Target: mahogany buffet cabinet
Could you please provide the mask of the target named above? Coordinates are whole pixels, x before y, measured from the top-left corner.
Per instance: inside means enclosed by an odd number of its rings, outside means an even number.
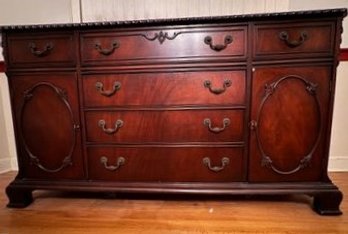
[[[26,207],[33,201],[32,190],[63,190],[100,192],[232,195],[257,195],[304,194],[313,197],[313,209],[321,215],[338,215],[342,194],[328,177],[327,170],[335,86],[335,80],[342,29],[342,20],[346,15],[346,9],[325,10],[212,17],[48,25],[6,26],[1,28],[3,48],[10,91],[18,157],[19,171],[16,179],[5,188],[9,199],[8,207]]]

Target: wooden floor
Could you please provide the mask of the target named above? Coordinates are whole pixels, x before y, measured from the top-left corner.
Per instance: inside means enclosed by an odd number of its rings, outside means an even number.
[[[91,233],[95,234],[114,233],[147,233],[151,234],[180,233],[260,233],[313,234],[348,233],[348,200],[344,198],[341,208],[344,214],[342,216],[328,217],[319,216],[310,209],[310,199],[304,196],[290,197],[242,197],[234,197],[225,200],[197,198],[184,199],[180,198],[164,199],[160,197],[143,199],[131,197],[118,197],[111,194],[75,193],[68,193],[44,191],[33,192],[35,200],[32,205],[24,209],[12,209],[6,208],[7,198],[4,191],[6,186],[15,176],[14,171],[0,175],[0,234],[9,233],[36,233],[62,234],[71,233]],[[348,194],[348,173],[332,173],[331,178],[341,189],[344,194]]]

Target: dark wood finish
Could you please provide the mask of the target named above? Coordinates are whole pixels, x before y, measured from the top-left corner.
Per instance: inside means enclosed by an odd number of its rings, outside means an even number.
[[[89,178],[92,180],[123,181],[142,182],[140,181],[165,182],[221,182],[242,181],[243,148],[219,147],[212,148],[210,147],[201,148],[197,147],[177,147],[173,148],[167,147],[134,147],[130,148],[124,147],[107,147],[103,148],[97,147],[88,147],[88,163],[95,166],[89,168]],[[204,157],[208,157],[211,161],[211,166],[222,167],[221,159],[225,157],[229,159],[229,163],[223,167],[221,171],[216,172],[209,169],[203,162]],[[124,156],[125,162],[116,170],[107,170],[101,162],[103,156],[108,158],[107,165],[117,165],[117,159]]]
[[[215,27],[210,29],[197,27],[193,29],[188,29],[168,27],[169,28],[159,28],[155,30],[139,31],[125,31],[118,33],[113,30],[100,33],[83,33],[81,36],[81,61],[83,66],[93,65],[122,63],[148,61],[154,60],[158,62],[163,62],[167,60],[173,60],[178,61],[182,59],[212,58],[221,57],[227,57],[230,59],[244,59],[246,51],[246,27],[229,27],[223,28]],[[224,44],[225,36],[229,36],[232,38],[230,43],[225,48],[217,52],[204,42],[206,37],[211,37],[214,45],[219,45]],[[101,53],[99,47],[106,52]]]
[[[108,142],[121,143],[129,142],[136,143],[163,142],[181,143],[190,142],[239,142],[243,141],[243,111],[233,110],[209,110],[163,111],[135,111],[115,111],[111,112],[91,111],[85,113],[86,125],[86,140],[89,142],[95,142],[104,143]],[[101,120],[105,120],[106,124],[106,128],[115,128],[115,122],[122,119],[123,125],[115,133],[111,134],[106,133],[97,123]],[[221,132],[216,133],[211,131],[208,125],[203,123],[205,119],[211,119],[211,128],[221,128]],[[230,122],[224,127],[223,121],[226,117]]]
[[[5,63],[2,61],[0,61],[0,72],[5,72]]]
[[[44,33],[26,33],[13,35],[9,35],[8,40],[8,67],[34,67],[57,66],[61,67],[68,66],[75,66],[75,47],[74,38],[72,33],[58,33],[46,32]]]
[[[245,194],[305,194],[314,198],[313,207],[316,212],[325,215],[338,215],[342,194],[328,177],[327,172],[336,70],[343,19],[347,9],[334,10],[198,18],[96,23],[66,25],[16,26],[2,28],[5,61],[7,65],[16,135],[19,169],[18,177],[6,188],[10,207],[25,207],[32,202],[31,191],[38,189],[156,193],[184,193],[232,195]]]
[[[251,120],[257,122],[255,129],[251,129],[250,156],[250,170],[249,177],[250,181],[304,181],[319,180],[321,176],[321,172],[325,138],[325,124],[327,121],[327,107],[329,103],[331,68],[330,66],[309,66],[302,67],[257,67],[253,75],[253,84],[252,107]],[[269,162],[265,157],[269,157],[272,163]],[[290,172],[298,168],[298,171],[292,173]],[[277,82],[279,82],[277,86],[271,86]],[[312,83],[307,85],[305,81]],[[312,86],[315,90],[309,90]],[[268,92],[269,96],[265,98]]]
[[[286,24],[264,24],[256,25],[255,30],[255,45],[254,56],[257,58],[263,58],[266,56],[274,58],[284,57],[288,58],[297,57],[311,56],[311,54],[315,54],[315,56],[328,56],[334,52],[334,47],[335,37],[334,38],[335,29],[334,31],[335,21],[327,22],[290,23]]]
[[[338,9],[315,10],[297,11],[268,13],[244,14],[220,16],[196,17],[178,18],[156,19],[135,20],[127,21],[109,21],[91,22],[83,23],[51,24],[20,25],[6,25],[1,27],[0,29],[4,31],[36,30],[36,31],[53,29],[57,30],[68,29],[106,29],[115,28],[119,29],[128,28],[158,26],[170,26],[179,25],[185,26],[195,24],[193,25],[206,24],[204,25],[213,24],[223,24],[227,22],[234,22],[239,23],[244,22],[253,22],[279,20],[292,20],[299,21],[299,19],[315,19],[320,20],[323,18],[342,18],[346,16],[347,12],[347,8],[336,8]]]
[[[348,61],[348,48],[344,48],[340,50],[339,59],[341,61]]]
[[[106,106],[110,107],[126,105],[137,106],[143,105],[146,106],[153,105],[157,106],[164,105],[168,106],[175,105],[200,105],[204,104],[209,105],[245,105],[245,71],[205,71],[203,72],[182,72],[160,73],[121,74],[84,75],[82,78],[84,90],[84,99],[86,107]],[[101,94],[96,87],[97,82],[103,83],[103,89],[107,91],[113,91],[115,82],[120,82],[120,88],[111,95],[107,96]],[[212,89],[221,89],[225,81],[230,81],[231,85],[223,92],[219,94],[212,93],[209,88],[204,85],[206,81],[211,82]]]
[[[343,195],[341,191],[334,191],[332,192],[322,193],[315,195],[314,194],[313,206],[315,211],[322,215],[338,215],[342,214],[341,210],[339,208],[341,202],[343,198]]]
[[[8,207],[17,208],[24,208],[26,207],[33,202],[32,190],[30,189],[22,189],[14,187],[13,187],[10,185],[6,187],[6,195],[8,196],[9,200]]]
[[[19,74],[11,76],[11,87],[16,87],[12,92],[12,104],[16,106],[15,113],[18,141],[18,149],[23,157],[20,158],[21,162],[22,176],[26,178],[52,178],[69,179],[84,178],[83,160],[81,152],[81,142],[79,113],[77,95],[76,74],[72,73],[53,74],[47,73],[40,74]]]

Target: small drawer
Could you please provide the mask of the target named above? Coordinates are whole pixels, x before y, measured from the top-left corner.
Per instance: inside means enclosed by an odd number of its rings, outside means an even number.
[[[291,57],[314,56],[325,56],[332,55],[334,50],[334,36],[332,35],[335,31],[335,26],[333,22],[314,23],[288,24],[257,25],[254,32],[256,36],[254,43],[254,55],[256,58],[266,56],[274,56],[275,58],[283,56]]]
[[[245,96],[246,76],[245,71],[215,71],[193,72],[179,72],[132,74],[92,75],[83,75],[84,102],[86,107],[111,106],[127,105],[132,106],[137,106],[142,105],[146,106],[153,105],[161,106],[176,105],[245,105]]]
[[[140,181],[155,182],[221,182],[242,181],[244,177],[243,174],[243,148],[211,147],[107,147],[103,148],[99,147],[87,147],[89,180],[123,181],[142,182]]]
[[[135,110],[107,112],[105,111],[86,111],[85,117],[88,142],[107,143],[140,143],[163,142],[177,143],[182,142],[243,142],[243,127],[244,111],[240,110],[161,110],[155,109],[153,110]]]
[[[155,30],[137,31],[125,31],[121,32],[105,31],[102,33],[92,33],[86,32],[81,35],[81,57],[83,65],[93,65],[127,63],[146,63],[161,62],[173,60],[197,60],[208,59],[208,60],[220,58],[233,59],[245,59],[246,49],[246,27],[204,28],[186,29],[169,27],[171,28],[160,28]]]
[[[76,63],[76,53],[73,34],[69,33],[32,33],[34,34],[27,33],[25,34],[11,34],[8,36],[9,66],[14,67],[51,67],[74,66]]]

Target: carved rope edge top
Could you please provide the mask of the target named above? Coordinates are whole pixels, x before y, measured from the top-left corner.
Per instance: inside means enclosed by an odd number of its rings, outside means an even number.
[[[42,29],[51,29],[74,28],[83,28],[102,27],[119,26],[158,25],[158,24],[165,25],[182,24],[201,23],[213,23],[233,21],[251,20],[260,20],[272,18],[278,18],[308,17],[330,17],[334,16],[345,17],[347,14],[347,8],[336,8],[334,9],[315,10],[305,11],[293,11],[287,12],[265,13],[250,14],[232,15],[221,16],[199,17],[176,18],[160,19],[137,20],[127,21],[110,21],[98,22],[76,23],[52,24],[23,25],[7,25],[0,27],[0,31],[15,30]]]

